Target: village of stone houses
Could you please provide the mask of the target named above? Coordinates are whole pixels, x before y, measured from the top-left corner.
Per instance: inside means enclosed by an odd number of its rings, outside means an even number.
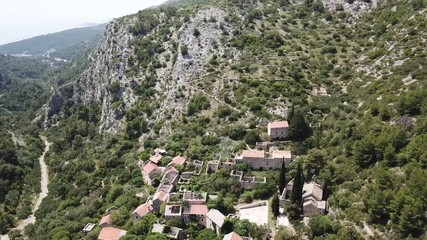
[[[186,224],[195,223],[212,230],[220,237],[222,227],[227,219],[245,219],[252,223],[269,228],[277,228],[281,225],[292,229],[292,225],[289,220],[284,209],[290,204],[293,192],[294,179],[283,184],[284,188],[278,195],[280,207],[276,223],[272,226],[270,219],[273,215],[271,201],[267,200],[254,201],[250,203],[243,202],[234,206],[236,213],[226,215],[214,208],[208,209],[207,201],[218,197],[215,193],[195,192],[189,189],[189,184],[195,179],[203,175],[207,175],[222,170],[228,173],[230,178],[235,178],[246,191],[267,183],[266,177],[252,176],[243,171],[236,170],[235,165],[242,163],[246,164],[254,171],[268,174],[268,170],[278,170],[290,167],[296,157],[289,150],[285,150],[288,141],[282,141],[288,138],[289,132],[289,126],[287,121],[276,121],[265,124],[270,142],[257,142],[255,150],[249,148],[239,153],[232,159],[216,160],[205,162],[195,159],[191,160],[183,156],[168,156],[173,158],[166,166],[161,167],[161,161],[169,154],[166,150],[157,148],[154,155],[145,161],[139,162],[143,179],[146,184],[153,186],[158,186],[156,192],[143,203],[135,209],[130,217],[134,223],[139,221],[148,214],[155,213],[162,216],[151,228],[153,233],[162,233],[173,239],[188,239],[186,231],[180,228],[167,226],[165,221],[174,220],[180,220]],[[302,213],[300,217],[305,224],[314,213],[325,214],[328,210],[328,203],[323,197],[323,187],[316,182],[312,181],[303,183],[302,188]],[[113,206],[100,220],[99,225],[102,229],[99,235],[98,240],[111,239],[119,239],[126,234],[126,231],[115,227],[112,223],[112,214],[115,210]],[[234,232],[224,235],[223,240],[252,239],[246,236],[241,236]],[[96,225],[91,223],[86,225],[84,231],[90,232]]]

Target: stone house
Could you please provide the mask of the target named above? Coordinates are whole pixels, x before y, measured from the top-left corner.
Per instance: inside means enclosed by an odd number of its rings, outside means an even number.
[[[162,173],[161,169],[155,164],[151,162],[148,162],[143,166],[142,173],[144,181],[149,185],[152,185],[153,180],[161,175]]]
[[[165,219],[165,220],[180,219],[182,219],[182,213],[183,207],[180,205],[166,205],[165,210],[165,215],[164,213]]]
[[[185,235],[183,229],[175,227],[171,227],[161,224],[160,224],[157,223],[153,225],[151,232],[165,234],[168,238],[173,239],[179,239],[177,240],[185,239]]]
[[[99,234],[97,239],[100,240],[117,240],[126,235],[126,231],[117,228],[111,227],[104,227],[106,228],[102,228]]]
[[[169,184],[174,186],[178,183],[179,177],[179,171],[174,167],[167,167],[165,170],[164,174],[160,183],[163,184]]]
[[[112,226],[112,221],[111,214],[109,214],[104,216],[103,216],[100,221],[99,223],[99,227],[104,228],[104,227],[108,227]]]
[[[150,157],[149,160],[150,161],[156,164],[158,164],[161,160],[163,156],[161,154],[157,153],[156,154]]]
[[[268,129],[268,135],[272,140],[275,139],[284,139],[288,137],[289,137],[289,126],[287,121],[273,121],[275,122],[270,122],[267,127]]]
[[[169,197],[169,193],[162,189],[158,191],[154,194],[154,195],[151,200],[151,204],[155,210],[159,211],[162,204],[168,201]]]
[[[206,215],[208,212],[209,211],[206,205],[197,204],[195,205],[189,205],[188,207],[184,207],[183,218],[184,218],[184,222],[187,224],[193,221],[194,221],[203,226],[206,226]]]
[[[231,233],[224,235],[223,240],[251,240],[251,238],[247,237],[242,237],[236,233],[235,232],[231,232]]]
[[[198,193],[189,191],[185,191],[183,194],[183,202],[186,202],[191,205],[202,205],[206,203],[207,201],[207,194],[205,193]]]
[[[289,166],[292,160],[292,155],[290,151],[273,151],[271,154],[266,152],[263,150],[243,150],[242,154],[234,159],[239,163],[242,162],[246,163],[253,169],[260,169],[265,170],[280,169],[284,160],[285,166]]]
[[[324,214],[328,211],[328,206],[327,201],[323,200],[323,190],[320,185],[314,182],[304,183],[303,188],[303,216],[309,216],[316,213]],[[293,181],[290,181],[286,186],[281,195],[279,200],[281,205],[283,206],[290,203],[290,197],[292,190],[293,185]]]
[[[173,164],[175,166],[180,165],[184,166],[186,165],[186,161],[187,161],[185,157],[179,156],[177,156],[173,158],[170,164]]]
[[[133,222],[135,222],[139,220],[146,215],[150,213],[154,210],[150,203],[145,203],[139,206],[133,211],[132,216],[131,218]]]
[[[206,215],[206,228],[211,229],[216,232],[217,236],[218,235],[222,232],[220,232],[225,220],[225,216],[219,211],[215,209],[211,209]]]

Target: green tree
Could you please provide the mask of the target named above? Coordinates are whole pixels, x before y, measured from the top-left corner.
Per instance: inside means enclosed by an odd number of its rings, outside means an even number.
[[[274,193],[271,203],[271,208],[272,212],[275,217],[279,216],[280,212],[279,213],[280,204],[279,197],[277,193],[275,195]]]
[[[291,118],[289,118],[289,135],[292,139],[297,140],[302,140],[309,136],[310,134],[310,129],[305,117],[305,116],[301,109],[297,109],[294,113],[290,114]]]
[[[221,233],[224,234],[224,235],[229,233],[233,231],[234,227],[234,220],[232,219],[226,218],[228,219],[225,219],[223,226],[221,228]]]
[[[200,232],[195,239],[198,240],[204,240],[208,239],[213,240],[219,240],[219,239],[214,231],[210,229],[205,229],[201,231]]]
[[[304,168],[306,172],[305,177],[309,180],[311,179],[313,175],[319,175],[321,169],[323,169],[325,164],[325,159],[324,159],[326,154],[324,150],[318,149],[314,149],[309,151],[308,155],[304,159]]]
[[[279,226],[279,228],[274,238],[274,240],[287,240],[296,239],[296,236],[293,235],[291,231],[287,228],[283,226]]]
[[[301,212],[302,208],[302,203],[303,187],[304,183],[302,171],[301,163],[298,163],[294,178],[290,202],[291,200],[291,204],[295,204],[298,208],[298,213]]]
[[[157,233],[153,235],[149,235],[149,236],[144,239],[146,240],[167,240],[169,239],[166,235],[158,233]]]
[[[228,134],[231,139],[235,140],[239,140],[243,139],[246,133],[245,127],[242,125],[233,125],[228,128]]]
[[[329,216],[324,216],[317,214],[310,218],[309,226],[310,230],[310,237],[313,239],[317,237],[325,237],[329,234],[331,234],[336,233],[339,227],[339,224],[332,221]]]
[[[251,222],[251,226],[249,236],[255,240],[262,240],[267,239],[268,236],[270,231],[268,227],[264,225],[260,226],[256,224],[252,223]]]
[[[353,150],[353,156],[356,162],[362,167],[366,167],[377,161],[377,157],[376,153],[375,146],[371,141],[365,138],[363,139],[355,142]]]
[[[281,195],[286,186],[286,171],[285,162],[283,159],[282,163],[279,177],[279,184],[278,182],[279,188],[279,192]]]
[[[260,135],[259,137],[259,132],[256,130],[251,130],[253,131],[249,131],[245,134],[244,139],[246,143],[250,145],[254,145],[261,140]]]
[[[360,233],[353,227],[344,227],[340,229],[337,234],[337,239],[340,240],[362,240],[364,239]]]
[[[194,115],[194,114],[203,110],[209,109],[211,105],[210,104],[209,100],[206,96],[200,95],[195,95],[197,96],[193,96],[190,100],[187,107],[187,113],[189,116]]]
[[[234,225],[234,232],[235,232],[241,236],[249,236],[250,234],[250,230],[252,226],[252,224],[247,220],[238,220]]]
[[[157,217],[153,214],[149,213],[151,214],[148,214],[142,218],[129,229],[129,233],[132,234],[140,236],[147,236],[149,233],[153,225],[153,224],[157,222]]]

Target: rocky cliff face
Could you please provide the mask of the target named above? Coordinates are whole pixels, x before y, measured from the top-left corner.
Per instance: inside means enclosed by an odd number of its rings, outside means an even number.
[[[172,112],[171,120],[179,117],[185,109],[187,103],[191,96],[195,94],[207,94],[196,85],[209,74],[206,66],[213,57],[223,56],[227,52],[234,56],[228,61],[233,64],[239,60],[239,53],[236,49],[224,45],[221,41],[223,31],[231,31],[233,27],[224,20],[227,14],[222,10],[215,8],[210,8],[199,11],[191,21],[176,31],[172,39],[179,43],[179,50],[184,46],[188,46],[188,54],[178,54],[176,62],[167,64],[166,67],[157,70],[157,75],[159,79],[158,86],[158,91],[162,97],[160,106],[155,112],[152,123],[160,121],[165,118],[165,113]],[[219,100],[214,97],[218,95],[222,88],[221,79],[215,79],[212,83],[214,87],[212,95],[209,96],[213,104]],[[166,123],[161,131],[165,134],[171,131]],[[172,52],[170,44],[165,44],[167,51],[163,54],[168,54]],[[200,35],[194,34],[194,31],[198,31]],[[182,94],[184,97],[177,96]],[[226,75],[226,69],[223,74]]]
[[[240,32],[236,24],[229,21],[231,13],[240,24],[246,23],[244,17],[238,11],[232,12],[220,8],[204,6],[198,9],[186,21],[179,17],[172,17],[166,20],[166,13],[159,11],[155,17],[159,22],[158,26],[144,34],[143,39],[159,42],[163,51],[154,53],[154,57],[158,62],[154,72],[156,81],[154,101],[157,102],[151,115],[144,115],[150,128],[160,122],[164,122],[160,135],[165,136],[172,132],[169,122],[180,117],[186,108],[188,102],[193,95],[199,94],[207,96],[214,107],[220,104],[228,105],[219,97],[227,85],[233,85],[233,80],[238,78],[230,68],[241,61],[242,52],[233,47],[230,43],[234,34],[228,34],[234,31]],[[146,80],[148,69],[142,69],[135,60],[137,58],[134,42],[136,38],[131,29],[138,23],[138,16],[134,15],[118,19],[109,24],[102,40],[95,51],[90,57],[91,64],[75,83],[66,86],[55,92],[44,108],[46,112],[44,122],[46,128],[61,119],[62,112],[65,102],[87,105],[93,103],[99,104],[102,111],[100,127],[101,132],[117,133],[124,129],[126,120],[126,114],[138,101],[138,97],[134,89]],[[345,11],[350,13],[355,17],[375,6],[378,2],[367,3],[363,1],[324,0],[323,5],[330,10]],[[168,34],[166,38],[159,38],[158,32],[169,22],[179,22],[183,23],[167,27]],[[286,111],[278,111],[272,108],[267,110],[273,114],[284,115]],[[261,33],[262,26],[256,24],[255,31]],[[210,75],[214,71],[221,71],[216,76]],[[188,48],[185,54],[181,53],[183,48]],[[154,63],[149,63],[148,68],[153,68]],[[214,66],[210,65],[212,61],[217,62]],[[263,70],[259,70],[261,79]],[[226,97],[234,98],[232,94]],[[286,105],[281,107],[286,110]]]
[[[135,55],[132,43],[134,39],[131,29],[136,20],[136,16],[128,16],[115,21],[109,24],[102,40],[96,50],[90,57],[91,64],[75,83],[63,87],[53,94],[50,100],[44,107],[45,113],[44,125],[47,127],[61,119],[63,107],[66,101],[70,101],[74,104],[80,104],[87,105],[93,103],[99,104],[102,110],[100,130],[112,133],[117,133],[123,129],[126,118],[125,114],[134,104],[138,99],[134,92],[135,87],[144,81],[146,72],[142,71],[134,76],[127,76]],[[233,57],[228,62],[233,63],[239,59],[239,53],[236,49],[224,45],[221,41],[223,31],[232,31],[232,25],[223,19],[228,15],[222,10],[215,8],[208,8],[199,10],[190,21],[179,28],[171,28],[172,37],[162,43],[164,52],[155,56],[163,66],[155,70],[157,80],[156,87],[157,93],[155,98],[160,104],[148,120],[151,126],[160,121],[164,120],[166,114],[172,114],[172,119],[179,116],[185,109],[187,103],[191,96],[202,91],[196,85],[204,75],[208,74],[206,66],[213,57],[220,57],[226,53]],[[176,52],[176,43],[179,50],[185,46],[189,49],[187,54],[177,54],[175,62],[165,58]],[[213,82],[215,86],[214,92],[219,93],[222,87],[220,79]],[[216,97],[211,96],[211,101],[220,101]],[[156,32],[154,31],[146,35],[147,39]],[[169,128],[165,127],[162,131],[171,132]],[[199,34],[193,34],[196,28]]]
[[[133,37],[129,29],[134,19],[131,17],[113,21],[108,26],[103,38],[94,52],[90,57],[90,66],[79,78],[75,83],[64,86],[54,93],[47,104],[44,107],[45,112],[44,126],[47,127],[61,119],[63,107],[67,101],[76,104],[80,104],[87,105],[93,103],[99,104],[102,110],[100,130],[115,133],[121,129],[124,121],[124,111],[130,108],[135,101],[135,97],[132,91],[133,79],[127,78],[125,72],[128,67],[129,59],[133,53],[132,45],[131,45]],[[120,98],[121,102],[113,111],[112,104]],[[114,84],[114,88],[110,87]]]
[[[91,57],[92,64],[89,69],[84,72],[78,81],[74,85],[73,101],[85,105],[95,102],[100,104],[102,112],[100,130],[105,130],[113,133],[119,131],[122,127],[124,119],[124,111],[132,106],[135,101],[135,97],[132,91],[134,84],[133,79],[127,78],[125,73],[129,65],[129,59],[133,53],[132,45],[131,45],[133,37],[129,30],[134,18],[122,18],[120,25],[122,27],[117,27],[118,21],[113,22],[108,26],[103,39],[96,51]],[[119,100],[122,102],[114,110],[111,105]]]
[[[352,15],[353,17],[358,18],[364,13],[369,10],[376,7],[382,1],[380,0],[365,1],[359,0],[323,0],[324,7],[329,10],[334,11],[344,11]]]

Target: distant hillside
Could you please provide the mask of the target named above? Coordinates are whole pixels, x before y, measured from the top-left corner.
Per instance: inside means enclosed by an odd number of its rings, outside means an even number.
[[[100,25],[82,28],[77,28],[40,36],[35,37],[17,42],[6,44],[0,46],[0,54],[22,54],[24,53],[30,55],[43,55],[47,54],[50,50],[55,49],[55,51],[62,51],[71,47],[76,46],[81,46],[82,43],[85,42],[89,43],[98,40],[105,29],[106,24],[102,24]]]

